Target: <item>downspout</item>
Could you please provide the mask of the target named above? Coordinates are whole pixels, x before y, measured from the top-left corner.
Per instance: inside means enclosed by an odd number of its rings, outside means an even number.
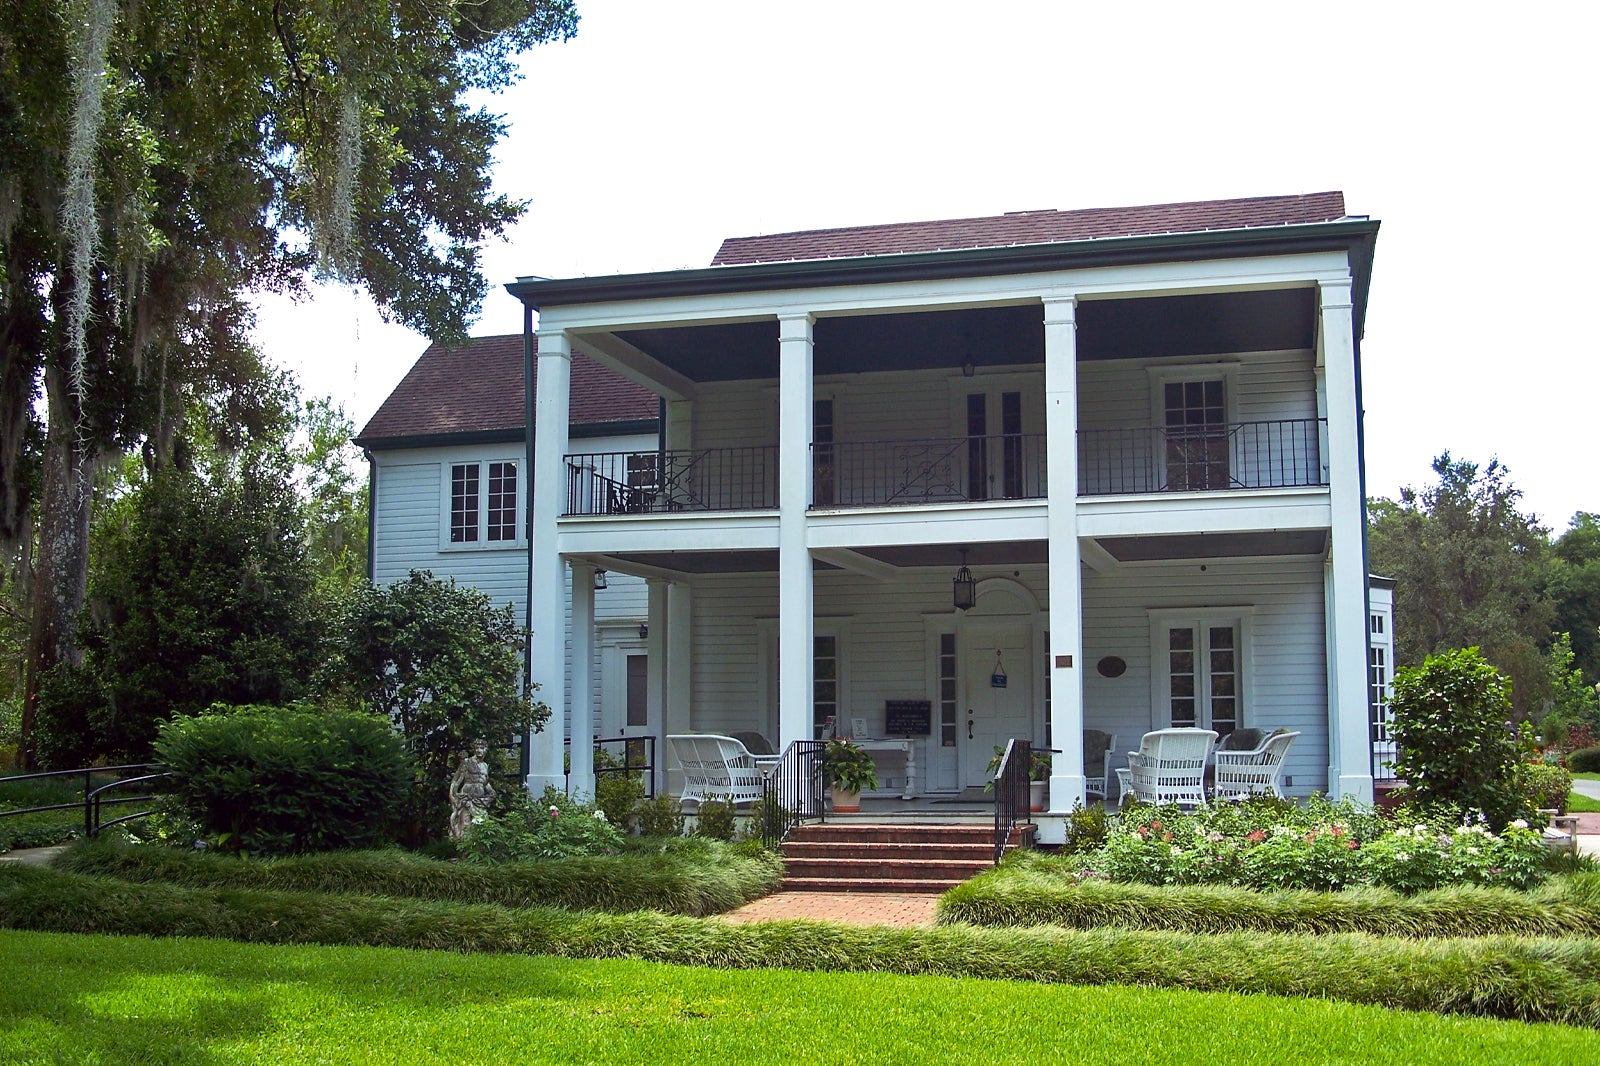
[[[524,419],[526,486],[524,506],[525,539],[527,543],[524,632],[531,632],[533,604],[533,541],[532,530],[535,459],[534,455],[535,353],[535,339],[533,331],[533,309],[524,304],[523,327],[524,355]],[[525,735],[520,746],[520,778],[526,782],[531,768],[531,737]],[[524,693],[531,693],[533,689],[530,650],[525,637],[523,650],[524,668]]]

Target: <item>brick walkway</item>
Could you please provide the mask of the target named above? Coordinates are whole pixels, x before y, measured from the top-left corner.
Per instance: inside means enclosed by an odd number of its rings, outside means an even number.
[[[857,925],[933,926],[937,894],[881,894],[814,892],[778,892],[722,915],[723,920],[740,923],[797,919],[817,920]]]

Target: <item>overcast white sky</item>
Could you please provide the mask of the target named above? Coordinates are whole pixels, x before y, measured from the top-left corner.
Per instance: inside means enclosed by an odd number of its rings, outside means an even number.
[[[562,277],[706,266],[722,237],[819,227],[1343,189],[1348,211],[1382,220],[1363,349],[1369,494],[1393,496],[1401,485],[1426,483],[1435,454],[1506,463],[1530,510],[1559,533],[1575,510],[1600,511],[1600,372],[1589,304],[1600,231],[1596,213],[1597,5],[1125,3],[678,0],[577,0],[583,20],[572,43],[543,46],[524,57],[525,80],[490,105],[510,120],[496,175],[500,188],[533,204],[509,241],[484,252],[492,292],[474,334],[519,332],[521,307],[499,287],[519,275]],[[334,396],[361,426],[426,346],[425,339],[382,322],[363,296],[329,288],[308,304],[263,303],[258,338],[269,355],[297,372],[308,394]]]

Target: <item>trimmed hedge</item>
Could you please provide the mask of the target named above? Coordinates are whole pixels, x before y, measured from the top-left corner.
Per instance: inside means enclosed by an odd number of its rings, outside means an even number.
[[[1593,773],[1600,772],[1600,746],[1596,746],[1573,751],[1567,757],[1567,766],[1572,773]]]
[[[938,921],[989,926],[1053,925],[1081,929],[1105,927],[1209,933],[1252,931],[1314,935],[1361,932],[1374,935],[1416,938],[1503,935],[1600,937],[1600,874],[1586,873],[1558,877],[1531,892],[1463,885],[1406,895],[1382,888],[1364,887],[1333,893],[1311,890],[1260,891],[1232,886],[1150,886],[1099,881],[1073,882],[1030,863],[1007,863],[947,892],[938,903]]]
[[[160,726],[155,755],[172,772],[178,804],[225,848],[253,853],[284,854],[378,846],[395,840],[396,815],[411,792],[414,771],[402,744],[385,719],[362,712],[291,707],[217,705],[205,716],[177,718]]]
[[[109,840],[82,843],[56,859],[56,867],[78,873],[147,884],[164,883],[193,887],[317,891],[523,907],[550,906],[616,912],[650,909],[698,917],[727,911],[776,890],[783,877],[781,861],[769,853],[731,849],[705,843],[672,847],[665,853],[634,853],[602,858],[583,857],[496,866],[443,862],[396,850],[335,853],[260,861],[170,848],[127,846]]]
[[[0,923],[12,928],[81,933],[218,937],[250,942],[352,944],[593,958],[633,958],[684,965],[829,971],[875,971],[1082,984],[1120,984],[1323,998],[1409,1009],[1600,1027],[1600,942],[1591,938],[1407,940],[1348,934],[1314,937],[1239,932],[1199,938],[1182,933],[1108,930],[853,927],[800,921],[740,924],[644,913],[617,915],[332,895],[133,884],[39,868],[0,869]]]

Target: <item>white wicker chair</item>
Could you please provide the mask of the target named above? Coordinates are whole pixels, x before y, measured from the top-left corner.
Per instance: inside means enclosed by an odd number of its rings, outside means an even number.
[[[1126,775],[1118,772],[1127,789],[1140,801],[1160,805],[1202,806],[1206,803],[1204,783],[1205,768],[1218,737],[1216,731],[1190,728],[1173,728],[1153,731],[1143,735],[1139,751],[1128,753],[1129,768]]]
[[[1113,776],[1111,766],[1118,741],[1118,734],[1087,728],[1083,734],[1085,789],[1087,794],[1108,798],[1107,785]]]
[[[1301,733],[1279,731],[1269,734],[1255,749],[1238,751],[1218,750],[1214,758],[1215,774],[1213,793],[1216,798],[1242,799],[1255,795],[1282,796],[1281,785],[1285,758],[1293,742]]]
[[[686,801],[718,800],[737,804],[758,801],[762,794],[763,769],[778,764],[778,756],[755,757],[739,740],[725,735],[705,734],[679,734],[666,737],[668,746],[684,773],[684,784],[680,799]]]

